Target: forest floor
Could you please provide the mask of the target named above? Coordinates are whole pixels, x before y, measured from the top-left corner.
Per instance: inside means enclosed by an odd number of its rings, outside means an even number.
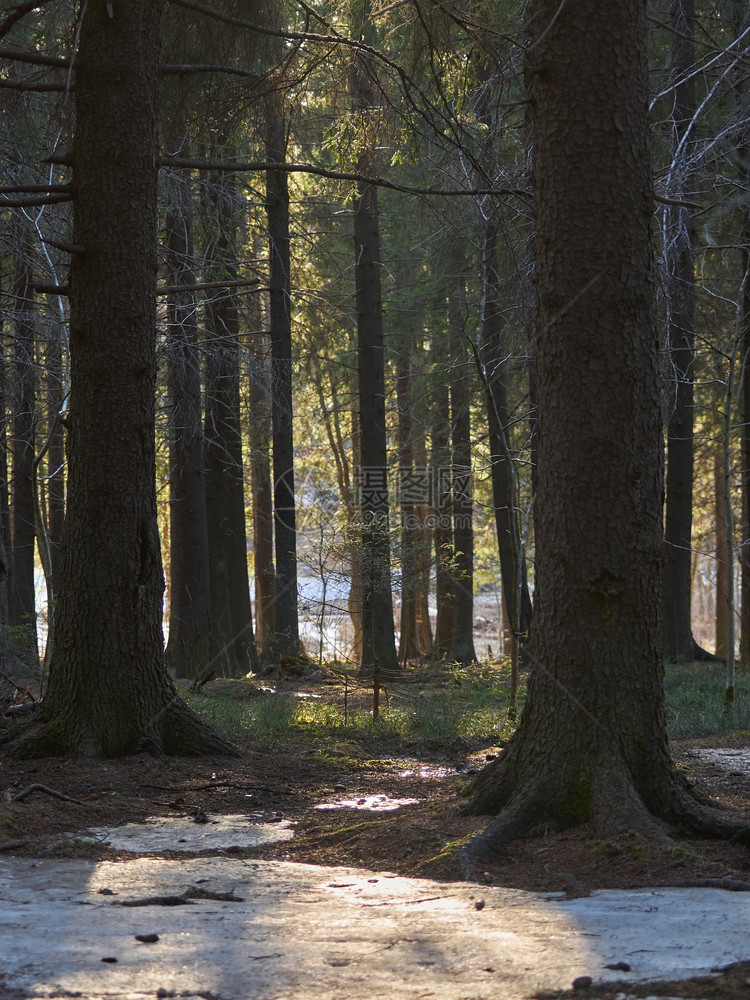
[[[288,820],[294,827],[294,839],[262,847],[228,848],[213,853],[335,866],[349,866],[443,881],[463,880],[456,847],[486,823],[486,818],[462,816],[463,791],[471,775],[502,750],[495,745],[478,748],[459,738],[437,749],[418,740],[394,753],[373,734],[370,739],[331,744],[320,740],[280,739],[257,746],[243,738],[237,741],[240,757],[192,759],[156,758],[142,755],[115,761],[47,759],[23,762],[3,755],[0,812],[0,851],[17,855],[111,860],[128,856],[101,843],[72,839],[70,835],[92,828],[111,828],[153,816],[193,817],[201,823],[221,814],[241,814],[267,824]],[[750,851],[731,842],[687,839],[658,845],[635,836],[603,842],[585,827],[567,831],[540,828],[533,837],[517,841],[484,868],[481,876],[486,884],[540,892],[561,891],[574,898],[598,889],[719,886],[750,882]],[[713,747],[750,752],[750,732],[681,742],[672,746],[674,759],[701,792],[729,809],[750,812],[750,770],[739,753],[733,766],[706,759],[698,752]],[[631,995],[727,998],[749,995],[750,963],[742,963],[716,981],[659,987],[633,985]],[[301,679],[276,684],[287,698],[315,695],[333,701],[342,697],[342,690]],[[252,686],[242,681],[213,682],[236,699],[255,696]],[[403,799],[417,800],[398,808],[384,808]],[[167,849],[153,856],[168,858],[181,856]],[[17,798],[34,784],[44,787]]]

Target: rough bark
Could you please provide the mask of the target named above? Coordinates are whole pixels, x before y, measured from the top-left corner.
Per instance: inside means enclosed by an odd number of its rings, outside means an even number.
[[[211,630],[209,558],[203,444],[200,355],[197,319],[197,303],[193,292],[172,293],[168,299],[168,327],[167,372],[170,402],[169,448],[170,466],[170,565],[169,636],[166,653],[169,669],[175,677],[197,678],[206,672],[210,654],[209,642]],[[171,286],[188,286],[195,283],[191,201],[189,179],[185,174],[171,177],[170,195],[171,203],[165,219],[168,281]]]
[[[70,274],[71,395],[68,422],[68,506],[63,546],[60,594],[55,609],[55,646],[42,713],[47,724],[16,751],[23,755],[87,752],[112,758],[141,750],[179,754],[231,751],[179,700],[166,670],[161,622],[163,581],[156,512],[155,461],[156,291],[156,121],[161,0],[138,0],[113,7],[104,0],[89,0],[82,12],[75,72],[76,126],[72,151],[74,202],[73,241],[86,249],[73,257]]]
[[[273,513],[273,493],[271,467],[272,370],[269,345],[264,336],[252,347],[252,366],[249,385],[250,417],[249,437],[251,484],[253,504],[253,545],[254,557],[256,641],[259,647],[259,657],[263,663],[272,656],[275,628],[275,587]]]
[[[52,331],[47,348],[46,373],[47,399],[47,422],[49,438],[47,454],[47,537],[50,555],[52,587],[53,594],[57,594],[60,584],[61,562],[61,548],[64,524],[65,506],[65,446],[62,416],[65,389],[62,350],[62,329],[57,324]]]
[[[465,291],[462,280],[457,280],[449,296],[449,319],[451,355],[453,366],[450,383],[452,457],[451,461],[454,564],[453,571],[455,579],[453,625],[448,658],[465,666],[476,660],[473,638],[474,545],[470,411],[472,398],[471,385],[472,360],[469,356],[464,333],[466,314]]]
[[[448,384],[441,380],[435,388],[431,435],[433,532],[435,553],[436,601],[436,616],[433,652],[439,656],[447,656],[452,645],[455,596],[455,581],[452,569],[454,558],[452,523],[453,501],[450,476],[445,474],[450,468],[450,402]]]
[[[35,524],[35,444],[36,375],[34,326],[35,320],[32,281],[31,244],[20,221],[15,228],[13,249],[15,270],[14,301],[14,385],[12,427],[11,534],[11,555],[10,622],[24,636],[19,653],[24,660],[33,664],[38,658],[34,565],[36,533]]]
[[[537,581],[532,669],[521,723],[504,753],[474,780],[469,807],[474,812],[499,814],[466,851],[469,862],[543,821],[560,826],[592,821],[601,834],[612,836],[631,830],[664,837],[665,823],[705,833],[733,829],[747,841],[749,832],[720,819],[699,803],[669,759],[665,727],[660,634],[663,470],[660,413],[659,345],[653,303],[651,226],[652,200],[647,111],[646,4],[640,0],[585,0],[560,7],[556,0],[535,0],[531,7],[531,93],[535,109],[534,136],[538,317],[539,487],[537,497]]]
[[[506,381],[509,371],[503,340],[503,312],[497,261],[497,223],[490,219],[484,229],[482,272],[482,314],[481,321],[482,355],[487,403],[493,503],[503,592],[516,642],[525,641],[531,629],[532,607],[526,575],[526,563],[520,551],[520,533],[518,525],[516,478],[517,470],[513,468],[510,434],[511,422],[508,407]]]
[[[664,227],[666,274],[667,342],[669,356],[668,407],[664,533],[663,618],[664,651],[667,661],[692,660],[709,656],[694,641],[691,626],[691,585],[694,381],[695,350],[694,307],[695,290],[692,210],[688,207],[666,206]],[[695,110],[694,64],[695,58],[693,38],[695,17],[693,0],[672,0],[671,21],[674,31],[671,37],[672,76],[675,81],[673,121],[673,161],[668,180],[667,195],[676,201],[692,201],[690,160],[693,144],[685,136]]]
[[[288,175],[283,171],[268,170],[266,176],[266,195],[269,241],[270,286],[269,295],[273,378],[272,403],[274,498],[274,526],[276,569],[275,647],[278,656],[296,657],[300,652],[298,606],[293,426],[291,295]],[[273,94],[266,101],[266,151],[270,162],[284,163],[286,156],[285,126],[280,95]]]
[[[211,660],[213,668],[236,676],[258,668],[253,629],[248,567],[240,406],[240,364],[239,321],[234,288],[229,284],[212,295],[206,305],[207,347],[205,373],[204,457],[206,469],[206,500],[210,569],[210,593],[212,636]],[[237,276],[236,248],[237,202],[234,178],[226,176],[211,178],[210,195],[214,210],[215,234],[211,245],[210,270],[213,280],[234,281]]]
[[[403,665],[420,658],[417,631],[417,590],[420,554],[420,535],[417,517],[417,510],[421,480],[415,477],[414,451],[412,436],[413,378],[410,340],[406,340],[401,348],[396,367],[396,388],[398,419],[398,428],[397,432],[401,526],[401,591],[399,661]]]
[[[721,455],[716,455],[714,462],[714,504],[716,584],[715,629],[715,653],[717,657],[726,659],[729,649],[729,605],[728,601],[730,562],[727,540],[727,513],[725,497],[724,464]]]
[[[361,671],[366,677],[378,669],[382,678],[399,669],[395,645],[390,563],[388,464],[385,412],[385,349],[382,311],[380,230],[377,187],[364,181],[359,181],[354,206],[354,244],[359,390],[359,421],[361,472],[362,613],[362,631],[363,645]],[[357,54],[351,70],[351,93],[355,110],[365,115],[375,106],[370,76],[372,68]],[[374,164],[370,137],[364,135],[365,148],[358,158],[358,172],[365,177],[373,174]]]

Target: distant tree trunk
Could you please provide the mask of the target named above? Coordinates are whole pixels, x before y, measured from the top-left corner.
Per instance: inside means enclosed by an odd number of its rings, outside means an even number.
[[[256,637],[262,662],[267,661],[273,654],[275,627],[275,587],[273,513],[273,493],[271,467],[272,364],[269,356],[270,347],[264,336],[256,339],[252,349],[252,364],[249,387],[250,407],[250,433],[249,437],[251,477],[253,504],[253,544],[254,552]]]
[[[51,565],[52,591],[56,595],[60,587],[61,549],[65,511],[65,455],[64,428],[61,417],[64,404],[65,386],[62,351],[62,329],[57,325],[53,328],[47,347],[46,372],[47,406],[47,421],[49,440],[47,455],[47,491],[48,505],[47,534]]]
[[[691,587],[693,448],[693,370],[695,362],[693,221],[691,209],[685,206],[665,205],[664,252],[667,270],[666,282],[667,332],[671,378],[668,387],[668,409],[665,508],[665,550],[663,590],[664,653],[668,661],[693,660],[708,655],[694,642],[691,626]],[[672,0],[671,21],[674,31],[670,40],[674,81],[673,142],[674,158],[668,180],[667,196],[679,202],[691,201],[691,142],[686,142],[686,134],[695,111],[694,64],[694,0]]]
[[[9,629],[9,604],[8,595],[10,572],[9,547],[9,512],[7,446],[6,363],[4,345],[4,317],[0,311],[0,670],[8,674],[12,660],[12,647]]]
[[[225,655],[225,668],[231,676],[258,670],[253,628],[249,581],[244,494],[243,460],[240,415],[240,361],[239,324],[235,294],[230,285],[213,293],[206,306],[206,324],[209,341],[206,360],[204,456],[206,467],[206,500],[211,582],[210,589],[212,633],[215,643],[210,655],[213,663],[220,664]],[[216,231],[210,263],[214,274],[233,280],[237,273],[236,255],[237,201],[234,178],[212,177],[211,196],[214,207]]]
[[[268,220],[270,276],[269,285],[271,344],[273,365],[272,412],[273,442],[274,512],[276,571],[275,647],[279,656],[297,656],[300,652],[298,605],[293,427],[291,294],[288,178],[284,170],[267,170],[266,175],[266,191]],[[286,157],[285,127],[280,94],[271,94],[266,100],[266,152],[269,161],[284,164]]]
[[[500,814],[468,848],[468,860],[482,857],[543,822],[564,826],[592,822],[594,836],[617,837],[632,831],[663,838],[666,824],[702,833],[735,833],[744,843],[750,839],[746,825],[728,822],[699,802],[670,759],[666,735],[661,638],[662,487],[661,388],[658,333],[653,302],[651,148],[647,110],[648,74],[646,4],[639,0],[580,0],[560,6],[558,0],[532,0],[529,13],[531,97],[534,103],[534,171],[540,443],[536,528],[537,573],[532,668],[521,723],[504,752],[474,779],[470,802],[472,812]]]
[[[169,434],[170,472],[170,571],[169,635],[166,653],[169,668],[176,677],[197,678],[205,674],[209,660],[211,628],[209,558],[203,444],[201,389],[201,358],[198,340],[197,303],[193,292],[176,292],[168,297],[168,332],[167,367],[171,408]],[[172,286],[189,286],[195,283],[191,201],[188,175],[179,174],[172,177],[171,203],[165,219],[168,281]]]
[[[12,460],[11,538],[12,582],[10,594],[10,618],[12,625],[22,630],[24,636],[22,658],[33,664],[38,658],[35,589],[35,493],[34,444],[36,393],[34,327],[35,319],[32,287],[31,247],[20,222],[15,229],[14,250],[15,277],[14,298],[15,336]]]
[[[439,656],[447,656],[452,645],[455,608],[455,581],[453,571],[454,556],[453,541],[453,501],[450,471],[450,397],[447,382],[440,380],[435,388],[431,435],[433,532],[435,553],[436,601],[436,618],[433,651]]]
[[[364,653],[363,632],[363,594],[364,590],[363,557],[361,529],[362,515],[358,500],[355,500],[355,505],[349,524],[350,587],[347,605],[353,631],[350,658],[353,662],[362,665]],[[352,463],[351,468],[352,481],[356,483],[361,482],[362,472],[360,441],[360,421],[358,404],[351,412]]]
[[[452,451],[452,501],[454,564],[454,615],[449,658],[463,666],[476,661],[473,633],[474,546],[470,415],[471,399],[471,362],[463,334],[466,317],[465,291],[462,280],[457,280],[450,293],[449,302],[450,352],[454,367],[450,383]]]
[[[503,319],[497,265],[497,230],[495,222],[491,221],[485,225],[483,253],[482,339],[483,363],[485,371],[493,499],[503,590],[516,643],[527,636],[531,628],[532,607],[526,576],[526,564],[519,550],[520,532],[518,526],[517,496],[514,487],[516,472],[512,465],[510,442],[510,422],[505,381],[508,371],[502,336]]]
[[[385,352],[382,312],[380,231],[377,186],[360,180],[357,186],[354,216],[354,246],[358,350],[360,446],[361,458],[362,561],[363,583],[362,619],[363,651],[361,670],[364,675],[371,675],[377,667],[383,677],[399,669],[395,645],[390,565],[388,462],[385,414]],[[370,69],[357,54],[351,70],[351,89],[354,107],[365,114],[375,103],[369,76]],[[360,174],[368,176],[373,170],[372,153],[367,149],[360,154],[358,168]]]
[[[750,297],[750,281],[745,280],[743,301],[737,305],[741,312],[739,319],[740,348],[743,374],[741,392],[742,434],[742,471],[741,478],[744,544],[738,549],[741,568],[741,611],[740,628],[741,658],[746,669],[750,666]],[[746,73],[740,71],[740,80],[735,84],[738,119],[741,123],[737,144],[736,162],[738,174],[738,186],[742,194],[736,206],[740,216],[739,232],[741,271],[743,275],[750,273],[750,84]],[[745,0],[734,0],[733,6],[735,38],[747,27],[750,16]]]
[[[727,514],[725,498],[724,470],[722,456],[716,455],[714,462],[715,520],[716,598],[715,623],[715,656],[723,658],[727,657],[729,648],[728,641],[729,630],[728,609],[729,573],[729,551],[727,543]]]
[[[417,517],[417,509],[423,484],[419,475],[415,475],[414,453],[412,436],[413,380],[411,350],[411,343],[407,340],[402,346],[397,360],[396,373],[396,389],[398,416],[398,446],[399,492],[401,516],[401,595],[399,660],[402,665],[419,658],[419,649],[417,631],[417,589],[420,554],[420,535]]]
[[[60,591],[54,613],[55,643],[42,715],[47,723],[16,750],[21,755],[73,754],[78,750],[109,757],[141,751],[187,754],[232,752],[230,747],[206,728],[178,697],[166,670],[162,631],[163,577],[157,523],[155,476],[156,288],[156,130],[161,0],[138,0],[116,6],[114,18],[107,0],[88,0],[81,14],[75,73],[76,122],[72,150],[74,201],[73,240],[87,251],[73,256],[70,272],[71,393],[68,421],[68,496]]]
[[[419,560],[416,576],[417,580],[415,600],[415,608],[418,650],[421,656],[428,656],[433,647],[432,630],[429,605],[432,545],[432,529],[430,525],[431,507],[431,486],[429,480],[429,468],[427,458],[427,446],[424,421],[420,423],[414,437],[414,454],[415,466],[428,477],[427,492],[422,502],[417,505],[415,512],[418,520]]]

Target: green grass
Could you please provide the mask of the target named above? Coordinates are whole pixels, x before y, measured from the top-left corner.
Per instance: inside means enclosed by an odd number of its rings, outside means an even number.
[[[269,743],[298,739],[305,742],[366,745],[375,740],[390,750],[399,750],[421,744],[428,750],[445,750],[458,740],[475,747],[504,744],[516,726],[507,719],[507,669],[499,667],[479,667],[462,670],[447,667],[433,673],[420,685],[410,676],[408,683],[387,685],[387,695],[381,694],[380,717],[374,721],[370,710],[344,710],[343,694],[335,705],[313,699],[293,698],[267,693],[251,699],[239,699],[228,696],[180,691],[186,701],[207,723],[230,739]]]
[[[283,741],[294,741],[326,747],[326,751],[356,757],[358,749],[372,749],[376,741],[380,752],[397,752],[418,747],[439,752],[455,749],[457,740],[466,750],[506,744],[516,724],[507,719],[508,667],[480,666],[464,670],[452,665],[408,674],[408,682],[388,684],[387,696],[381,695],[380,717],[374,721],[370,710],[344,710],[342,694],[337,704],[327,704],[314,698],[302,699],[267,693],[248,699],[212,694],[181,692],[191,706],[213,727],[232,740],[270,746]],[[750,730],[750,675],[737,673],[734,706],[727,712],[724,707],[724,668],[720,663],[684,666],[667,666],[665,682],[668,732],[670,739],[700,738]],[[525,692],[523,685],[519,693],[522,703]]]
[[[671,739],[687,739],[719,735],[750,730],[750,674],[738,672],[736,677],[734,705],[727,711],[724,706],[725,668],[720,664],[670,665],[666,668],[665,684],[668,734]]]

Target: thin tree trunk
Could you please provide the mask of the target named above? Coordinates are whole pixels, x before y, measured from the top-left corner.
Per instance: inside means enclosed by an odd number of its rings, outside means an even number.
[[[412,437],[413,380],[411,350],[411,342],[408,338],[403,345],[397,359],[396,372],[396,389],[398,416],[398,445],[399,491],[401,518],[401,594],[399,660],[402,665],[419,658],[419,649],[417,633],[416,602],[420,551],[417,507],[424,489],[423,476],[415,473],[414,453]]]
[[[666,456],[664,593],[663,598],[664,647],[666,660],[692,660],[706,655],[693,640],[691,624],[690,558],[692,549],[693,413],[693,370],[695,361],[693,220],[691,209],[685,206],[665,206],[664,249],[667,271],[667,332],[670,367],[673,378],[669,383]],[[692,143],[687,140],[687,131],[695,110],[694,78],[692,72],[695,59],[693,38],[695,14],[693,0],[672,0],[671,21],[674,31],[671,37],[672,73],[674,81],[673,144],[674,156],[668,179],[667,194],[677,202],[691,201],[691,171],[689,165]]]
[[[279,656],[296,657],[301,653],[299,636],[293,426],[291,296],[288,177],[284,170],[268,170],[266,174],[266,188],[269,246],[270,279],[269,284],[271,344],[273,369],[272,404],[275,544],[276,568],[275,647]],[[286,156],[285,126],[280,95],[270,94],[266,101],[266,148],[268,161],[284,164]]]
[[[53,594],[58,594],[60,584],[61,550],[65,511],[65,470],[64,427],[61,417],[64,404],[65,385],[62,350],[62,330],[59,325],[55,325],[48,343],[46,369],[47,403],[47,421],[49,440],[47,455],[47,492],[48,502],[47,535],[50,555],[52,588]]]
[[[262,663],[268,661],[273,655],[275,627],[275,572],[274,568],[273,495],[271,468],[272,363],[270,357],[270,345],[264,335],[252,347],[252,365],[249,388],[250,404],[250,423],[249,440],[251,477],[253,504],[253,545],[254,553],[256,638]]]
[[[450,473],[450,401],[448,385],[440,380],[435,391],[431,445],[433,506],[436,591],[436,619],[434,639],[434,652],[439,656],[447,656],[452,646],[455,609],[455,580],[453,570],[454,557],[453,540],[453,500]]]
[[[715,655],[726,659],[728,651],[728,607],[727,600],[729,589],[729,564],[727,540],[727,516],[725,500],[723,458],[718,454],[714,461],[715,523],[716,596],[715,625]]]
[[[34,435],[36,398],[34,324],[35,320],[31,268],[31,248],[20,223],[16,227],[14,243],[15,272],[14,305],[15,334],[12,462],[11,535],[12,585],[10,593],[10,620],[23,634],[22,658],[34,664],[38,659],[35,587],[35,502]]]
[[[457,279],[449,298],[450,350],[453,366],[450,384],[452,455],[452,499],[454,566],[454,613],[449,659],[464,665],[476,661],[473,637],[474,544],[470,415],[472,362],[468,356],[464,334],[466,315],[465,291],[462,279]]]

